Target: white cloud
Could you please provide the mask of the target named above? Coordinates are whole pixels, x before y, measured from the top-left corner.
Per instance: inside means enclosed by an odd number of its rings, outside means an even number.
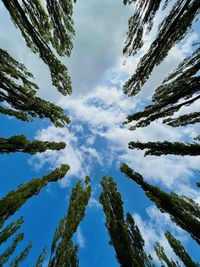
[[[85,239],[83,235],[81,227],[79,226],[76,233],[76,239],[78,244],[80,248],[84,248],[85,246]]]
[[[78,139],[74,134],[70,133],[67,128],[56,128],[53,126],[49,126],[49,127],[38,132],[36,136],[37,140],[47,141],[66,142],[66,148],[59,151],[53,151],[49,150],[41,154],[37,154],[33,156],[30,162],[36,169],[40,169],[44,164],[49,163],[52,169],[53,168],[57,167],[64,163],[70,164],[70,170],[67,174],[65,178],[60,181],[60,185],[63,187],[69,186],[71,177],[85,178],[84,177],[89,174],[91,165],[90,167],[91,162],[97,161],[99,162],[101,161],[100,157],[94,148],[82,146],[79,146]]]
[[[97,199],[92,196],[91,197],[89,201],[88,206],[90,208],[100,208],[101,206],[101,205]]]

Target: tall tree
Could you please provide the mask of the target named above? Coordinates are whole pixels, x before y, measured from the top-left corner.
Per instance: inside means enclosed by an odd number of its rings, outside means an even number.
[[[51,75],[52,83],[56,86],[58,91],[64,95],[71,94],[71,80],[68,74],[68,71],[65,65],[62,64],[54,54],[51,49],[49,45],[50,40],[54,40],[54,42],[50,42],[57,47],[59,52],[66,53],[64,46],[58,46],[58,42],[55,42],[55,38],[52,39],[50,30],[52,26],[49,21],[48,20],[48,14],[45,14],[45,8],[43,8],[39,0],[23,0],[22,3],[17,0],[2,0],[10,15],[14,23],[20,30],[26,42],[27,46],[31,48],[33,52],[37,52],[42,60],[48,65]],[[51,15],[55,20],[60,11],[59,16],[61,21],[65,21],[66,18],[70,19],[69,24],[71,23],[71,16],[61,12],[66,9],[59,10],[55,10]],[[56,33],[56,38],[60,38],[64,36],[64,32],[58,36],[57,29],[53,32]],[[44,20],[47,26],[45,29],[43,23],[39,23]],[[63,3],[62,7],[65,2],[60,0],[59,3]],[[37,20],[40,14],[42,19]],[[71,35],[69,32],[69,36],[73,36],[74,31]],[[63,39],[59,41],[63,43]],[[54,22],[53,27],[56,27]],[[60,7],[58,4],[56,8]],[[72,12],[71,8],[69,11]],[[68,46],[67,42],[65,45]],[[69,31],[69,29],[66,30]]]
[[[8,238],[12,236],[13,234],[17,232],[23,223],[24,221],[23,217],[19,217],[21,218],[17,219],[8,225],[2,230],[1,229],[0,236],[0,245],[1,245],[5,242],[6,242]]]
[[[36,262],[35,267],[42,267],[43,266],[43,262],[44,262],[47,251],[47,247],[45,247],[41,252]]]
[[[127,37],[123,51],[126,55],[130,56],[131,55],[135,55],[139,49],[143,46],[143,36],[144,34],[148,34],[151,30],[153,25],[153,20],[159,8],[162,1],[163,0],[135,0],[127,1],[129,0],[124,0],[124,4],[130,4],[134,2],[135,3],[134,10],[134,15],[129,19],[128,24],[128,30]],[[166,0],[164,4],[164,7],[166,7],[168,3],[168,0]]]
[[[1,208],[0,213],[0,223],[1,223],[8,219],[8,217],[12,215],[19,209],[20,209],[23,204],[30,198],[35,195],[39,194],[39,193],[47,184],[51,182],[55,182],[63,178],[69,169],[68,165],[63,164],[58,168],[57,168],[50,173],[46,175],[41,179],[37,178],[35,178],[28,182],[19,186],[17,190],[9,192],[5,197],[0,200],[0,204]]]
[[[0,154],[7,153],[18,152],[22,152],[32,154],[34,154],[38,152],[44,152],[49,149],[52,150],[57,150],[64,149],[66,145],[64,142],[55,142],[41,141],[35,140],[37,141],[31,141],[27,139],[24,135],[20,135],[16,136],[13,136],[9,138],[4,138],[0,137]]]
[[[200,206],[194,201],[182,195],[181,196],[174,193],[167,193],[163,191],[158,187],[152,185],[144,181],[143,177],[138,173],[134,171],[126,164],[122,164],[120,168],[123,173],[129,178],[138,184],[142,188],[149,199],[155,203],[157,207],[161,212],[165,212],[169,214],[171,219],[179,226],[190,234],[193,239],[200,245],[200,231],[199,233],[200,225]]]
[[[31,242],[30,244],[28,244],[26,248],[21,252],[19,256],[18,256],[11,262],[10,267],[16,267],[20,266],[20,265],[27,257],[32,247],[32,246]]]
[[[85,182],[85,187],[83,187],[81,181],[78,181],[76,185],[73,189],[70,198],[68,210],[66,215],[60,222],[58,227],[55,232],[51,248],[51,257],[48,266],[74,267],[79,266],[77,255],[77,246],[73,244],[73,239],[72,241],[73,236],[77,229],[80,223],[83,219],[85,215],[85,211],[91,194],[91,186],[89,185],[90,179],[89,177],[86,177]]]
[[[198,267],[200,266],[199,264],[194,262],[191,258],[189,254],[188,254],[183,246],[180,241],[175,238],[168,230],[165,234],[166,238],[167,238],[168,242],[175,253],[182,261],[186,267]]]
[[[128,212],[125,219],[123,208],[123,204],[120,193],[117,190],[117,186],[115,182],[112,177],[103,177],[101,183],[103,190],[100,196],[100,202],[103,206],[103,208],[106,218],[106,226],[111,240],[110,242],[114,247],[118,261],[122,267],[136,267],[149,266],[153,266],[150,257],[145,254],[144,249],[144,241],[137,226],[136,226],[132,217]]]
[[[170,260],[165,253],[164,249],[160,244],[159,242],[156,242],[154,248],[155,251],[157,256],[160,261],[163,267],[164,265],[165,267],[165,263],[167,267],[179,267],[181,266],[177,263],[179,262],[174,262],[172,259]]]
[[[157,88],[152,98],[153,104],[148,106],[142,111],[137,112],[127,117],[127,121],[125,123],[136,121],[135,125],[130,127],[130,130],[134,130],[139,127],[144,127],[148,125],[152,122],[160,118],[169,117],[162,121],[173,127],[182,126],[189,124],[193,124],[199,122],[199,112],[195,112],[188,114],[183,115],[177,118],[169,118],[182,107],[190,105],[196,101],[200,98],[199,92],[200,84],[199,69],[200,71],[200,48],[198,48],[192,55],[182,61],[176,69],[163,81],[162,85]]]
[[[138,65],[135,74],[125,83],[124,88],[124,92],[130,96],[136,95],[140,91],[142,87],[149,77],[155,66],[159,65],[162,61],[167,55],[170,49],[184,37],[191,25],[194,19],[200,11],[200,0],[177,0],[171,10],[169,14],[163,21],[159,27],[159,31],[156,37],[152,43],[147,53],[143,56]]]
[[[69,118],[64,114],[63,109],[55,105],[36,96],[36,94],[38,87],[32,80],[33,76],[26,68],[25,66],[17,61],[13,58],[4,50],[0,49],[0,65],[1,63],[0,72],[0,100],[1,104],[0,109],[0,113],[7,115],[14,116],[24,121],[31,121],[34,117],[44,118],[48,118],[56,126],[63,127],[65,124],[70,122]],[[6,102],[9,106],[9,107],[1,105]]]
[[[14,239],[11,245],[5,250],[3,254],[0,255],[0,266],[2,266],[8,261],[10,257],[14,252],[16,248],[20,241],[21,243],[22,239],[23,241],[24,235],[25,234],[21,233],[17,235]]]
[[[161,155],[166,155],[170,154],[183,156],[187,155],[194,156],[200,155],[200,144],[194,143],[190,144],[186,143],[174,142],[170,142],[166,141],[162,142],[152,142],[142,143],[138,141],[136,142],[131,141],[130,143],[129,141],[129,148],[132,149],[138,149],[142,150],[146,149],[145,154],[145,156],[150,155],[160,156]]]

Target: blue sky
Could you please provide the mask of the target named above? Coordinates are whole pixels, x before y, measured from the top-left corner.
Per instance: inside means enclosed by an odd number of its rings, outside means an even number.
[[[63,151],[49,151],[33,156],[17,153],[9,155],[1,155],[0,167],[1,167],[0,193],[2,197],[17,186],[35,177],[40,177],[62,163],[68,163],[71,167],[70,171],[60,183],[55,183],[48,186],[38,195],[29,200],[10,220],[23,215],[26,220],[22,228],[26,237],[16,251],[17,255],[32,239],[33,247],[25,264],[33,265],[42,248],[46,245],[50,246],[56,226],[66,212],[71,189],[78,179],[83,178],[88,174],[92,179],[92,194],[85,218],[75,237],[75,241],[79,246],[79,252],[80,266],[114,267],[118,266],[113,248],[108,244],[109,240],[105,226],[105,219],[98,198],[101,191],[100,180],[104,175],[113,176],[116,180],[124,202],[124,209],[133,215],[145,239],[147,251],[151,252],[155,241],[159,240],[169,254],[174,257],[163,234],[166,229],[171,230],[184,244],[194,259],[198,260],[198,247],[184,231],[174,225],[166,214],[161,214],[145,196],[139,188],[120,173],[119,166],[121,162],[126,162],[137,171],[144,175],[147,181],[160,186],[165,190],[185,194],[200,203],[199,191],[195,187],[195,183],[199,178],[199,172],[200,157],[178,157],[174,156],[150,157],[144,157],[143,151],[130,151],[127,147],[128,142],[132,140],[150,141],[159,140],[182,141],[186,139],[190,141],[199,134],[199,126],[195,125],[178,129],[172,129],[158,121],[144,129],[139,129],[133,132],[122,126],[122,122],[131,111],[137,111],[149,102],[154,89],[161,83],[166,74],[170,71],[186,56],[192,52],[192,42],[199,40],[198,27],[194,24],[194,30],[177,46],[173,48],[164,62],[153,72],[152,76],[138,96],[134,98],[127,98],[122,91],[122,85],[134,71],[141,55],[146,52],[156,32],[156,28],[163,14],[158,14],[152,34],[146,38],[144,47],[140,53],[133,58],[123,58],[122,53],[127,27],[127,21],[133,11],[132,7],[124,6],[121,1],[109,0],[86,0],[77,2],[74,11],[74,18],[76,34],[73,52],[71,58],[62,60],[69,68],[73,84],[73,92],[71,96],[63,97],[52,87],[48,70],[41,60],[27,48],[19,32],[13,25],[4,7],[0,4],[0,15],[3,22],[0,26],[0,33],[1,47],[8,50],[18,61],[25,63],[35,76],[35,81],[40,87],[38,95],[63,107],[70,116],[72,123],[65,128],[55,128],[46,120],[36,120],[32,123],[21,122],[12,118],[0,116],[1,130],[1,136],[8,137],[15,134],[25,134],[31,139],[35,139],[66,142],[67,146]],[[198,102],[188,107],[180,110],[180,114],[197,109],[200,103]],[[8,245],[7,244],[1,248],[2,252]]]

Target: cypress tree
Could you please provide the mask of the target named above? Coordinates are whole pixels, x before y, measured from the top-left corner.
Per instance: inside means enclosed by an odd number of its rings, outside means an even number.
[[[151,260],[144,251],[144,241],[137,226],[136,226],[132,217],[128,212],[125,219],[123,208],[123,204],[120,193],[117,190],[117,186],[115,182],[112,177],[103,177],[101,183],[103,191],[100,196],[100,202],[103,206],[103,208],[106,218],[106,226],[111,240],[110,242],[114,247],[116,254],[117,259],[121,267],[131,267],[153,266]]]
[[[41,252],[36,262],[35,267],[42,267],[43,265],[44,260],[47,253],[47,247],[45,247]]]
[[[1,208],[0,213],[0,223],[1,223],[8,219],[8,217],[12,215],[19,209],[20,209],[23,204],[30,198],[35,195],[39,194],[39,193],[47,184],[51,182],[55,182],[63,178],[69,169],[68,165],[63,164],[58,168],[57,168],[50,173],[46,175],[41,179],[37,178],[35,178],[28,182],[19,186],[17,190],[9,192],[5,197],[0,200],[0,204]]]
[[[34,154],[38,152],[44,152],[49,149],[52,150],[57,150],[64,149],[66,145],[64,142],[60,142],[56,143],[57,142],[40,141],[36,140],[37,141],[31,141],[27,139],[24,135],[20,135],[18,136],[13,136],[9,138],[4,138],[0,137],[0,154],[16,152],[22,152],[32,154]]]
[[[48,20],[48,15],[45,14],[45,9],[41,7],[40,1],[36,0],[23,0],[22,4],[17,0],[12,0],[8,1],[6,0],[2,0],[5,6],[9,13],[11,18],[14,23],[20,30],[25,40],[28,47],[30,47],[33,52],[38,53],[40,57],[49,68],[53,85],[56,86],[57,90],[64,95],[71,94],[71,80],[68,74],[68,71],[65,65],[62,64],[54,54],[51,49],[48,41],[52,40],[51,39],[51,34],[48,30],[51,26]],[[45,28],[42,22],[44,18],[44,24],[48,26]],[[38,21],[38,16],[39,18],[41,14],[40,21]],[[63,18],[63,14],[59,14],[62,16],[61,19]]]
[[[24,221],[23,217],[19,217],[21,218],[17,219],[4,228],[0,233],[0,245],[1,245],[5,242],[6,242],[8,238],[14,234],[14,233],[18,231],[19,227],[20,228]]]
[[[86,177],[85,182],[85,187],[82,186],[81,181],[78,181],[76,185],[73,189],[70,198],[68,210],[66,215],[60,222],[58,227],[55,232],[51,248],[51,257],[48,266],[73,267],[79,266],[77,255],[77,246],[73,244],[72,238],[78,227],[80,223],[83,219],[85,215],[85,211],[91,194],[91,186],[89,185],[90,179],[89,177]]]
[[[184,37],[191,25],[194,19],[199,12],[200,8],[200,4],[199,0],[177,0],[171,10],[169,14],[163,21],[159,27],[159,31],[156,37],[152,43],[147,53],[143,56],[138,65],[135,73],[125,84],[123,89],[125,93],[131,96],[135,95],[140,91],[142,87],[149,77],[155,66],[159,65],[162,61],[167,55],[170,49]]]
[[[128,30],[127,37],[123,51],[126,55],[130,56],[131,55],[135,55],[139,49],[143,46],[143,38],[144,30],[146,27],[146,32],[144,33],[148,34],[151,30],[153,25],[153,20],[157,11],[159,8],[162,1],[160,0],[135,0],[129,1],[125,0],[123,4],[130,4],[135,1],[134,15],[129,19],[128,24]],[[168,2],[168,1],[166,0],[164,4],[165,8]]]
[[[135,114],[129,115],[124,123],[128,123],[133,121],[137,121],[135,125],[129,128],[133,130],[139,127],[144,127],[148,125],[152,122],[160,118],[164,118],[172,115],[180,109],[181,107],[190,105],[200,98],[199,94],[200,78],[198,74],[200,67],[200,48],[198,48],[192,55],[182,61],[176,69],[163,81],[162,85],[157,88],[152,98],[153,104],[148,106],[142,111],[136,112]],[[163,121],[169,125],[174,127],[181,126],[188,124],[193,124],[199,121],[199,112],[193,112],[195,113],[186,114],[174,119],[168,118]]]
[[[150,155],[160,156],[161,155],[166,155],[171,154],[176,155],[183,156],[187,155],[194,156],[200,155],[200,144],[194,143],[191,144],[178,142],[170,142],[166,141],[162,142],[152,142],[142,143],[138,141],[136,142],[131,141],[130,143],[129,141],[129,148],[132,149],[138,149],[142,150],[146,149],[145,154],[145,156]]]
[[[174,222],[183,229],[188,232],[195,241],[200,245],[200,231],[199,233],[200,225],[200,207],[196,202],[189,198],[183,195],[178,195],[174,193],[167,193],[160,189],[160,188],[147,183],[139,173],[135,172],[126,164],[122,164],[120,168],[123,173],[129,178],[138,184],[142,188],[149,199],[155,203],[157,207],[161,212],[165,212],[169,214],[172,221]]]
[[[20,241],[21,243],[22,239],[23,241],[24,235],[25,234],[21,233],[17,235],[10,246],[8,247],[4,253],[0,255],[0,266],[3,266],[9,259],[11,255],[12,255],[16,248]]]
[[[10,107],[8,108],[0,105],[0,112],[6,115],[13,116],[24,121],[31,121],[34,117],[44,118],[48,118],[55,126],[64,127],[65,124],[70,122],[69,118],[63,113],[63,109],[55,105],[36,96],[36,94],[38,87],[35,83],[30,80],[34,76],[27,70],[25,66],[17,61],[13,58],[4,50],[0,49],[0,62],[1,66],[0,71],[0,102],[2,103],[7,102]]]
[[[160,244],[159,242],[156,242],[154,248],[155,251],[157,256],[160,261],[162,265],[160,266],[165,266],[165,263],[167,267],[179,267],[181,266],[177,263],[179,262],[174,262],[174,261],[169,259],[165,253],[164,249]]]
[[[186,267],[198,267],[199,265],[200,264],[194,263],[189,254],[188,254],[183,246],[180,241],[175,238],[168,230],[165,234],[166,238],[167,238],[168,242],[175,253],[182,261]]]
[[[19,256],[18,256],[11,262],[10,267],[16,267],[20,266],[20,265],[27,257],[32,247],[32,246],[31,242],[28,246],[27,244],[27,247],[21,252]]]

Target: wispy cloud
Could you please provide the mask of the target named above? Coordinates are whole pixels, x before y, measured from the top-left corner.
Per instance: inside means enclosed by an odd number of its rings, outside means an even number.
[[[78,244],[80,248],[84,248],[85,246],[85,239],[83,235],[81,227],[79,226],[76,233],[76,239]]]

